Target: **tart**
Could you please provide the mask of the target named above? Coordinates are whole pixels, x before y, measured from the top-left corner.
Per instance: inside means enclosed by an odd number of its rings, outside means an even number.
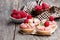
[[[20,25],[20,30],[22,33],[31,34],[44,35],[50,35],[56,30],[57,26],[56,22],[54,20],[53,16],[50,16],[49,19],[45,19],[41,21],[40,20],[36,18],[27,19],[24,21],[25,22]],[[30,17],[29,16],[29,18],[30,18]]]
[[[41,22],[40,25],[37,26],[37,32],[35,32],[39,35],[50,35],[52,33],[50,33],[52,29],[51,28],[48,23],[50,23],[46,21],[44,24]]]
[[[35,5],[35,7],[33,9],[32,14],[34,17],[38,15],[41,15],[43,12],[48,11],[49,11],[49,5],[43,2],[42,3],[41,5]]]
[[[30,34],[32,33],[35,27],[34,23],[30,23],[32,22],[26,20],[24,24],[23,22],[20,26],[20,28],[21,32],[25,33]],[[30,20],[30,19],[29,18],[29,20]]]

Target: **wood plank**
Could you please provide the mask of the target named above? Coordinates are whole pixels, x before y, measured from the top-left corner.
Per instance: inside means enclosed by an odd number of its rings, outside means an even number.
[[[18,9],[19,10],[24,6],[28,3],[26,2],[33,1],[35,0],[18,0],[19,4]]]
[[[9,15],[11,11],[11,9],[10,11],[11,0],[0,0],[0,40],[13,40],[13,36],[15,27],[14,28],[15,25],[13,23],[9,22]]]
[[[34,40],[36,39],[32,36],[34,35],[26,35],[19,33],[19,25],[17,25],[16,28],[15,36],[15,40]]]
[[[43,1],[47,3],[51,6],[55,6],[60,7],[59,3],[60,5],[60,0],[45,0]]]

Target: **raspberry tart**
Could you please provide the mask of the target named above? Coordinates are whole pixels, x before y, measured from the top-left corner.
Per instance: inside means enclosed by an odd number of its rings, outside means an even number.
[[[40,35],[50,35],[52,33],[50,33],[52,29],[51,28],[48,21],[47,21],[43,24],[41,21],[40,25],[37,26],[37,34]]]
[[[42,3],[41,5],[35,5],[35,7],[33,9],[32,14],[34,17],[41,14],[46,11],[49,11],[49,5],[43,2]]]
[[[37,27],[37,34],[42,35],[51,35],[54,31],[55,33],[55,31],[57,27],[57,25],[55,21],[54,22],[54,18],[55,17],[51,16],[46,20],[46,19],[41,21],[39,25]]]
[[[29,34],[33,34],[32,33],[35,27],[35,24],[33,23],[33,19],[27,19],[23,21],[25,22],[21,24],[20,27],[21,32]]]

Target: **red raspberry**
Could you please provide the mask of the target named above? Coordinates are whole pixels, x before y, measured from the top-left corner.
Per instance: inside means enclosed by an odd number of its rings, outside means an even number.
[[[22,18],[21,17],[21,15],[17,14],[18,15],[14,14],[11,14],[11,17],[18,19]]]
[[[21,11],[17,11],[17,12],[20,16],[21,14],[20,15]]]
[[[11,17],[16,18],[17,16],[15,14],[11,14]]]
[[[12,17],[13,17],[13,14],[9,15]]]
[[[45,5],[46,5],[43,1],[42,5],[42,9],[45,9]]]
[[[16,19],[20,19],[21,17],[21,15],[17,14],[16,17],[17,15]]]
[[[47,20],[44,24],[45,27],[48,27],[49,26],[49,22]]]
[[[42,8],[42,6],[40,6],[36,5],[34,9],[37,10],[41,10]]]
[[[27,13],[26,12],[21,10],[20,12],[19,12],[22,18],[23,18],[27,17]]]
[[[42,5],[42,9],[44,9],[48,10],[49,9],[49,5],[43,2]]]
[[[50,21],[53,21],[54,19],[53,15],[52,17],[51,15],[49,18]]]
[[[42,10],[42,6],[38,6],[40,7],[40,10]]]
[[[49,5],[47,3],[45,6],[46,11],[47,10],[49,9]]]
[[[27,15],[27,19],[32,19],[32,15]]]
[[[13,14],[17,14],[17,10],[13,9],[12,12]]]
[[[23,21],[25,22],[23,23],[28,23],[28,19],[27,19]]]

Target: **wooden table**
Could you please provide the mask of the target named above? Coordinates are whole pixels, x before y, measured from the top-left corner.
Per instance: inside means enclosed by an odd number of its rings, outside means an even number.
[[[59,19],[56,21],[58,26],[57,31],[56,29],[55,33],[50,36],[42,36],[30,35],[25,35],[21,34],[18,32],[19,24],[15,24],[9,21],[9,16],[11,12],[13,5],[11,4],[15,1],[13,0],[0,0],[0,40],[60,40],[60,19]],[[18,1],[21,2],[21,0]],[[29,0],[27,0],[27,1],[28,1]]]

